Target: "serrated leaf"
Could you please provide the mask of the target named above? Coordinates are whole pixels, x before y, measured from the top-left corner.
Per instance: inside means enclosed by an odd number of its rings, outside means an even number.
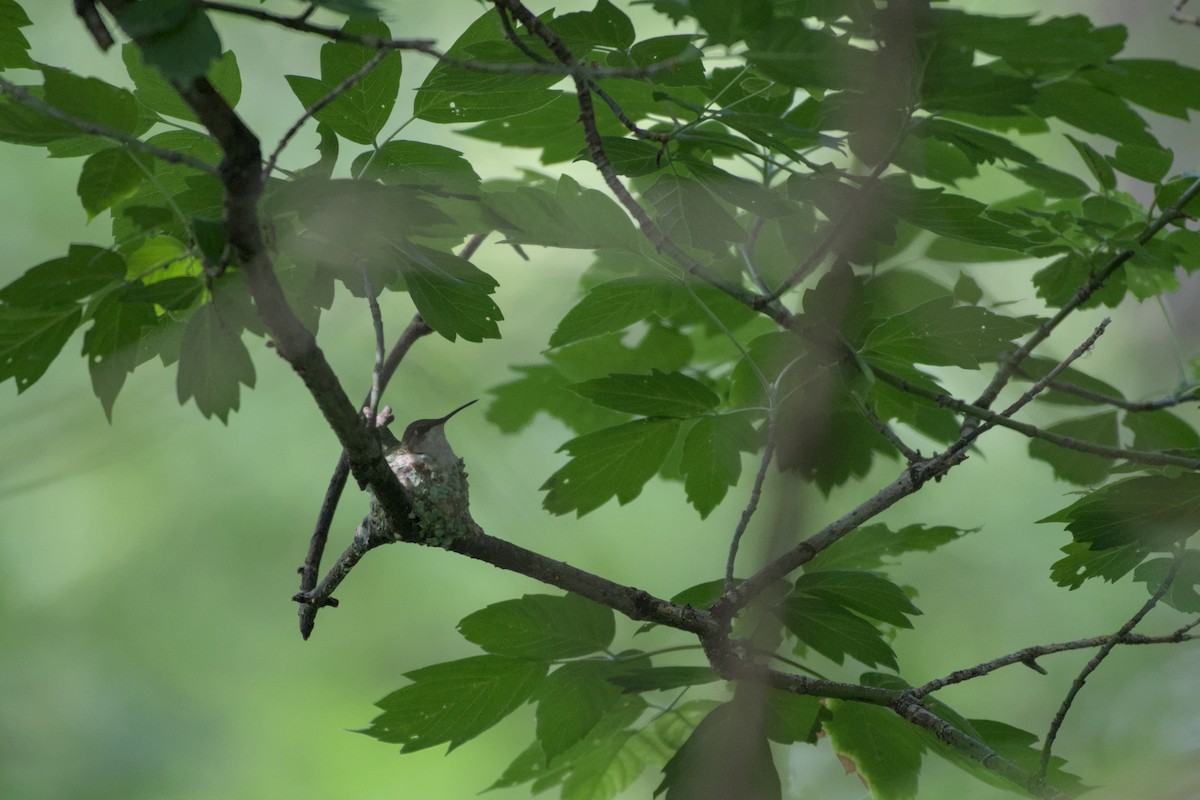
[[[456,255],[416,245],[409,245],[398,249],[402,262],[402,272],[409,293],[427,325],[452,342],[459,336],[468,341],[479,342],[486,338],[500,338],[498,322],[504,318],[499,308],[490,296],[498,284],[491,276]]]
[[[389,694],[375,705],[384,710],[362,733],[385,742],[402,744],[401,752],[406,753],[448,742],[451,750],[474,738],[514,711],[532,697],[547,673],[546,663],[489,655],[484,655],[434,665],[404,674],[414,683]]]
[[[917,797],[919,772],[926,747],[916,727],[901,719],[889,709],[862,703],[831,700],[826,702],[832,717],[823,723],[835,752],[849,763],[867,785],[873,798],[881,800],[913,800]]]
[[[715,200],[698,181],[678,177],[672,174],[664,174],[642,194],[656,212],[657,222],[666,236],[682,244],[720,254],[725,252],[731,243],[746,241],[746,233],[730,213]]]
[[[166,79],[186,84],[197,78],[204,76],[212,62],[221,56],[221,43],[216,31],[201,5],[190,0],[145,0],[123,6],[114,15],[125,32],[137,42],[145,63],[158,68]]]
[[[607,662],[583,662],[565,663],[549,675],[537,692],[536,735],[546,759],[552,760],[588,735],[608,711],[615,707],[622,697],[621,689],[605,679],[619,669],[620,665]]]
[[[483,197],[484,205],[493,217],[496,225],[510,240],[523,244],[582,249],[621,249],[638,251],[641,239],[625,212],[607,195],[597,190],[585,188],[568,175],[563,174],[552,192],[545,189],[525,186],[510,190],[485,190]]]
[[[1080,485],[1088,486],[1098,484],[1108,477],[1114,460],[1068,448],[1040,439],[1031,439],[1028,446],[1029,457],[1051,464],[1056,478]],[[1045,432],[1111,447],[1118,447],[1117,413],[1112,411],[1069,420],[1044,427]]]
[[[741,472],[741,452],[754,452],[758,443],[756,433],[744,415],[706,415],[697,421],[688,432],[684,440],[680,467],[685,476],[684,485],[688,500],[704,518],[722,501],[729,488],[737,485]]]
[[[479,193],[480,179],[470,162],[459,151],[438,145],[406,140],[388,142],[376,150],[363,153],[356,157],[351,167],[351,174],[358,179],[379,181],[387,185],[404,185],[419,186],[434,192],[473,196]]]
[[[43,307],[58,306],[82,299],[123,280],[127,267],[120,255],[110,250],[87,244],[70,244],[67,256],[48,261],[31,268],[20,278],[0,290],[0,301],[14,306],[31,307]]]
[[[1027,240],[1015,234],[1005,225],[985,215],[987,207],[978,201],[938,189],[918,189],[892,181],[881,185],[881,198],[898,217],[916,226],[945,237],[987,246],[1023,251],[1030,247]]]
[[[21,27],[26,27],[32,24],[25,12],[15,0],[0,0],[0,70],[15,68],[34,68],[34,63],[28,54],[29,42],[20,31]]]
[[[401,53],[393,50],[358,80],[315,114],[317,120],[328,125],[337,134],[358,144],[373,144],[390,116],[398,93],[402,70]],[[375,49],[350,41],[337,41],[323,44],[320,55],[321,79],[292,75],[285,76],[291,89],[304,108],[309,109],[343,82],[364,67],[376,53]],[[346,33],[357,36],[372,36],[384,39],[392,37],[388,27],[379,20],[352,16],[341,29]]]
[[[1108,190],[1116,189],[1116,178],[1112,168],[1106,159],[1101,155],[1090,145],[1067,134],[1066,137],[1075,149],[1089,171],[1101,187]]]
[[[617,374],[572,385],[567,388],[594,403],[623,412],[650,417],[690,418],[712,410],[719,404],[720,398],[703,383],[680,372],[664,373],[655,369],[649,375]]]
[[[1073,542],[1060,549],[1066,555],[1051,566],[1051,578],[1057,585],[1072,589],[1079,588],[1085,580],[1100,576],[1110,583],[1119,580],[1140,564],[1146,557],[1146,551],[1136,543],[1103,549],[1094,547],[1088,542]]]
[[[861,571],[826,570],[807,572],[797,580],[793,595],[820,598],[828,600],[860,614],[901,628],[911,628],[912,624],[906,616],[922,614],[899,587],[885,578],[873,573]]]
[[[603,283],[591,288],[577,304],[571,308],[559,323],[549,340],[550,347],[559,347],[576,341],[622,330],[664,308],[669,301],[672,286],[662,279],[651,276],[633,276]]]
[[[151,305],[129,301],[127,289],[109,293],[97,306],[93,313],[93,325],[84,335],[83,352],[87,358],[94,392],[100,401],[107,418],[111,423],[113,405],[126,377],[138,365],[139,343],[144,331],[157,323],[158,319]]]
[[[148,126],[140,119],[136,101],[130,92],[96,78],[84,77],[58,69],[43,67],[45,101],[76,118],[108,126],[130,134],[139,134]],[[77,136],[79,131],[72,126]]]
[[[770,746],[761,723],[761,703],[743,699],[741,693],[732,701],[716,707],[697,725],[690,736],[663,768],[663,779],[655,791],[655,797],[665,792],[665,800],[682,800],[698,797],[754,798],[758,800],[781,800],[782,788]]]
[[[611,643],[615,633],[613,611],[572,593],[564,596],[526,595],[519,599],[493,604],[462,619],[457,628],[465,638],[492,653],[511,657],[551,661],[582,656],[606,649]]]
[[[973,531],[946,526],[927,526],[923,524],[913,524],[895,531],[884,524],[873,524],[861,527],[850,536],[844,537],[820,553],[804,567],[806,573],[828,570],[871,570],[886,565],[885,557],[896,557],[909,552],[931,552],[935,549]]]
[[[652,691],[669,690],[710,683],[720,680],[720,676],[710,667],[672,666],[647,667],[609,678],[611,682],[619,686],[627,692],[638,693]]]
[[[590,11],[568,13],[555,18],[552,23],[553,30],[568,49],[578,57],[582,57],[590,50],[601,47],[623,50],[631,46],[635,38],[634,28],[628,17],[608,0],[598,0],[594,8]]]
[[[1200,449],[1200,435],[1191,424],[1169,411],[1159,409],[1126,414],[1122,419],[1122,424],[1134,434],[1133,449],[1140,450],[1189,450]]]
[[[178,398],[181,405],[194,398],[198,409],[206,417],[216,416],[223,422],[227,422],[229,413],[238,409],[240,402],[240,384],[253,388],[255,381],[255,369],[247,349],[242,341],[242,326],[233,313],[227,313],[223,305],[213,302],[200,307],[189,318],[182,338],[176,385]]]
[[[416,94],[413,109],[414,117],[437,123],[476,122],[515,116],[537,109],[553,101],[560,93],[548,88],[561,80],[560,75],[511,72],[490,73],[467,70],[441,60],[432,68]],[[451,58],[501,63],[526,62],[526,55],[505,38],[505,32],[497,14],[488,11],[474,21],[445,52]],[[544,50],[544,45],[525,34],[523,38],[532,48]]]
[[[621,422],[625,416],[590,403],[568,389],[570,381],[554,366],[544,364],[532,366],[518,366],[511,368],[521,376],[515,380],[496,386],[489,390],[496,398],[486,411],[486,418],[506,433],[514,433],[528,426],[539,412],[543,411],[564,423],[576,433],[584,433]]]
[[[189,121],[197,121],[195,113],[183,100],[178,93],[162,76],[160,72],[146,64],[137,45],[131,42],[122,45],[122,59],[135,88],[134,95],[137,100],[155,113]],[[237,106],[242,90],[239,66],[236,55],[233,51],[226,51],[208,68],[207,77],[217,91],[232,107]]]
[[[863,345],[864,355],[878,354],[907,363],[937,366],[957,366],[966,369],[978,369],[981,362],[995,360],[1010,348],[1013,340],[1033,330],[1037,326],[1033,319],[1001,316],[979,306],[957,305],[952,297],[947,296],[934,299],[908,311],[885,320],[869,333]]]
[[[73,305],[40,308],[26,308],[0,304],[0,382],[14,378],[19,394],[32,385],[45,373],[81,320],[81,308]]]
[[[680,423],[678,419],[661,418],[638,420],[587,434],[569,441],[560,448],[571,454],[571,460],[548,479],[540,488],[547,493],[542,505],[553,514],[564,514],[574,510],[579,517],[615,497],[622,506],[637,497],[645,483],[658,472],[676,439]]]
[[[76,191],[90,219],[129,196],[152,174],[154,165],[148,156],[120,147],[104,149],[88,157],[82,168]]]
[[[847,655],[869,666],[884,665],[892,669],[898,669],[895,654],[875,625],[859,616],[836,600],[806,595],[795,595],[784,601],[781,618],[786,628],[804,644],[837,664],[843,663]]]
[[[1163,602],[1180,612],[1191,614],[1200,613],[1200,552],[1188,548],[1180,555],[1182,561],[1176,570],[1171,582],[1162,598]],[[1171,572],[1175,558],[1162,558],[1149,560],[1139,565],[1134,572],[1133,581],[1146,584],[1147,593],[1153,595],[1157,593]]]
[[[1088,542],[1097,550],[1133,543],[1152,549],[1164,549],[1200,530],[1200,474],[1186,473],[1173,478],[1161,475],[1136,476],[1108,484],[1038,522],[1062,522],[1078,542]]]

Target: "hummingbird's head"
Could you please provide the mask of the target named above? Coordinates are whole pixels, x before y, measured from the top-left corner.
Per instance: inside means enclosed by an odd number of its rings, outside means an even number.
[[[478,401],[472,400],[455,409],[448,414],[440,418],[430,419],[421,419],[411,422],[406,428],[400,442],[402,448],[411,452],[424,452],[430,449],[424,446],[428,436],[432,433],[441,434],[444,439],[442,430],[445,423],[458,412]]]

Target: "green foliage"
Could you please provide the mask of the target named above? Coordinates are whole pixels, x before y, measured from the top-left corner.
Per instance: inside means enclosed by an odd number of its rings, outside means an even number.
[[[788,566],[757,580],[731,567],[667,601],[608,582],[587,585],[592,597],[529,594],[466,615],[458,630],[485,653],[412,671],[364,733],[409,751],[468,742],[529,702],[535,705],[532,741],[495,783],[593,800],[618,796],[651,765],[663,769],[657,793],[678,800],[712,789],[712,764],[737,763],[729,796],[785,797],[779,749],[827,738],[878,798],[916,798],[923,754],[934,751],[984,781],[1043,797],[1082,787],[1030,734],[999,722],[970,720],[906,683],[894,639],[916,634],[916,592],[884,575],[902,561],[953,542],[969,531],[933,520],[900,528],[869,519],[988,447],[983,423],[1021,393],[1000,394],[1010,381],[1029,393],[1022,421],[992,420],[1029,435],[1028,456],[1082,495],[1040,522],[1062,524],[1072,538],[1049,574],[1063,588],[1128,576],[1175,610],[1200,614],[1200,556],[1188,543],[1200,526],[1200,436],[1189,413],[1199,374],[1183,375],[1172,395],[1140,404],[1075,359],[1029,352],[1074,312],[1160,298],[1200,265],[1198,182],[1160,142],[1145,112],[1185,119],[1200,106],[1200,71],[1168,60],[1122,58],[1126,31],[1081,17],[992,16],[932,2],[649,0],[637,24],[611,0],[565,14],[503,1],[467,25],[410,95],[400,91],[405,61],[431,52],[408,28],[394,33],[365,0],[315,1],[320,14],[342,14],[305,75],[244,75],[210,18],[241,13],[188,0],[142,0],[117,11],[126,81],[85,77],[30,57],[26,14],[16,0],[0,0],[0,141],[78,162],[77,197],[88,220],[109,215],[111,239],[103,245],[71,243],[0,290],[0,379],[29,390],[79,331],[93,389],[109,419],[129,374],[155,358],[175,371],[178,400],[225,422],[257,378],[246,333],[288,345],[314,331],[336,298],[403,293],[430,329],[460,348],[502,338],[506,314],[543,331],[546,350],[491,391],[487,419],[507,435],[522,432],[543,412],[566,426],[565,461],[541,485],[546,512],[583,516],[614,500],[629,505],[656,476],[677,483],[701,520],[732,498],[744,506],[738,541],[761,504],[785,506],[795,481],[858,498],[858,507],[816,535],[789,519],[769,549],[790,546]],[[533,320],[497,303],[498,280],[478,245],[488,235],[524,255],[543,247],[592,253],[561,320]],[[278,145],[269,175],[236,163],[230,117],[244,81],[289,85],[297,124],[312,119],[320,139],[315,164]],[[657,650],[612,652],[622,641],[613,608],[646,623],[639,632],[699,634],[709,661],[663,662]],[[488,169],[447,144],[458,133],[510,153],[533,150],[546,172]],[[899,715],[904,699],[974,742],[975,750]],[[313,393],[347,394],[314,378],[321,348],[305,343],[296,367]],[[479,537],[464,519],[428,541],[455,551]],[[1026,291],[991,274],[1020,260],[1037,265]],[[579,587],[520,556],[504,564],[560,587]],[[429,143],[401,137],[411,120],[446,127]],[[888,487],[862,491],[881,469],[901,472]],[[798,669],[758,683],[747,678],[782,664]],[[424,497],[410,503],[417,521],[434,514]],[[847,659],[889,672],[856,676]],[[264,121],[237,109],[252,130]]]

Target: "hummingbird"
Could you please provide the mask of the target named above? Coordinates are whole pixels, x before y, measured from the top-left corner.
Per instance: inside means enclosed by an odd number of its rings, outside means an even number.
[[[444,548],[468,532],[474,523],[469,511],[469,492],[464,463],[453,451],[445,434],[444,425],[450,418],[477,401],[473,399],[440,418],[415,420],[407,426],[399,440],[385,426],[378,430],[385,458],[408,496],[412,507],[411,518],[415,524],[415,536],[404,536],[391,531],[376,498],[372,495],[369,515],[364,521],[367,535],[370,539],[381,538],[391,542],[402,538]]]

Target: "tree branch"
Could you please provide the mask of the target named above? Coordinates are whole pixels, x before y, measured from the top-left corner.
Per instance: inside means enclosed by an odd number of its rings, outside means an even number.
[[[219,170],[213,165],[187,154],[159,147],[143,141],[127,133],[103,124],[91,122],[74,116],[32,95],[22,87],[0,77],[0,92],[9,95],[19,102],[61,122],[68,124],[83,133],[111,140],[169,163],[182,164],[210,175],[217,175]]]
[[[976,407],[987,409],[995,400],[1024,360],[1073,312],[1087,302],[1112,274],[1135,255],[1135,249],[1130,248],[1119,251],[1075,291],[1074,296],[1052,317],[1041,324],[1018,349],[1006,359],[989,384],[974,403]],[[1139,246],[1147,243],[1169,224],[1185,217],[1183,210],[1191,200],[1200,195],[1200,178],[1196,178],[1177,200],[1150,223],[1136,239]],[[975,426],[969,421],[963,427],[967,429]]]
[[[968,668],[957,670],[943,677],[928,682],[912,690],[915,696],[924,697],[950,685],[961,683],[981,677],[1009,665],[1020,663],[1036,670],[1040,669],[1036,662],[1041,656],[1102,646],[1113,639],[1112,633],[1098,636],[1065,642],[1027,647]],[[1116,644],[1127,645],[1174,644],[1198,638],[1179,631],[1161,636],[1150,636],[1128,633],[1121,637]]]
[[[1048,768],[1054,742],[1069,710],[1088,678],[1111,652],[1154,607],[1165,594],[1173,581],[1182,563],[1183,550],[1179,549],[1167,573],[1154,593],[1138,611],[1115,633],[1105,642],[1080,672],[1069,690],[1053,720],[1044,741],[1039,763],[1038,775],[1044,777]]]

